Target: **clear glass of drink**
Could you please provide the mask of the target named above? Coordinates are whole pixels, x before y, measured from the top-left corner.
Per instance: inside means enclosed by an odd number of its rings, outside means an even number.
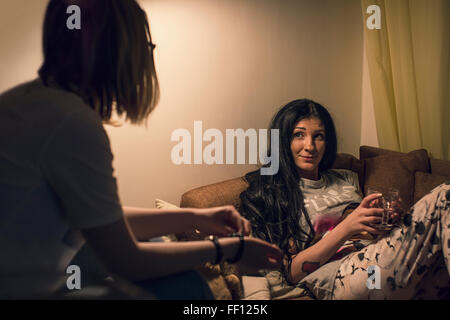
[[[401,206],[400,193],[398,189],[394,188],[389,188],[387,192],[384,196],[385,200],[385,209],[388,213],[386,224],[392,226],[393,221],[393,214],[397,211],[402,210]]]
[[[378,193],[382,194],[382,196],[381,197],[374,200],[370,203],[370,207],[375,208],[383,208],[384,210],[382,214],[381,221],[381,223],[373,224],[373,228],[374,227],[381,230],[388,230],[392,228],[392,224],[390,224],[390,217],[392,213],[392,209],[391,206],[392,202],[389,202],[387,199],[386,194],[384,194],[377,189],[369,186],[368,190],[367,195]],[[387,196],[391,195],[390,191],[389,193],[388,191]]]
[[[369,206],[373,208],[381,208],[385,207],[383,205],[384,200],[383,197],[381,197],[374,200],[373,199],[369,205]],[[373,187],[369,187],[367,193],[367,195],[374,194],[383,194],[378,189]]]

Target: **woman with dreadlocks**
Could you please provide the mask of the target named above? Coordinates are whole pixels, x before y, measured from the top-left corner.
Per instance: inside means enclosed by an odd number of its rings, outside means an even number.
[[[41,299],[66,297],[71,292],[66,285],[71,281],[66,272],[70,266],[78,266],[74,261],[86,242],[98,259],[81,264],[84,280],[92,277],[84,271],[98,260],[108,271],[93,272],[91,288],[100,285],[102,290],[91,290],[99,293],[93,297],[84,282],[79,292],[72,298],[151,298],[180,300],[214,299],[207,282],[193,269],[207,262],[217,264],[226,259],[250,268],[279,268],[281,254],[278,248],[258,239],[247,237],[250,230],[248,223],[232,206],[209,208],[154,209],[123,206],[120,200],[112,162],[113,158],[109,139],[103,125],[115,122],[110,119],[115,113],[133,124],[143,124],[158,103],[159,88],[153,53],[155,46],[152,41],[147,15],[136,0],[50,0],[47,6],[43,30],[43,46],[44,60],[37,79],[21,84],[0,94],[0,299]],[[212,235],[209,240],[162,243],[146,241],[161,235],[195,230]],[[81,29],[67,29],[68,8],[77,6],[81,13]],[[235,232],[241,233],[239,238],[226,236]],[[114,280],[105,282],[106,276]]]
[[[272,120],[270,129],[279,129],[279,171],[273,175],[263,175],[258,171],[247,173],[246,178],[249,183],[248,189],[241,193],[241,212],[251,222],[253,235],[279,246],[284,254],[284,263],[280,270],[264,274],[270,285],[272,299],[291,298],[306,293],[320,299],[339,299],[418,298],[426,296],[442,296],[446,291],[441,288],[449,285],[449,214],[450,186],[445,184],[436,188],[415,205],[407,216],[400,210],[395,210],[391,217],[397,226],[385,234],[375,226],[381,221],[382,209],[372,206],[382,195],[374,193],[362,199],[357,174],[349,170],[330,169],[336,159],[337,141],[335,126],[329,112],[321,105],[309,99],[294,100],[281,108]],[[379,284],[375,283],[375,288],[368,284],[368,276],[377,271],[381,272]],[[424,226],[423,232],[417,232],[417,225]],[[431,289],[416,285],[426,283]]]

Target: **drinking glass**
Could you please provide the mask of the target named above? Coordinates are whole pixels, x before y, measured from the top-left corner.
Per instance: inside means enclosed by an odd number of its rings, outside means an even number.
[[[383,208],[384,206],[384,201],[383,197],[380,197],[370,202],[369,206],[373,208]],[[368,190],[367,195],[374,194],[383,194],[377,188],[369,187]]]
[[[381,219],[382,217],[381,222],[376,224],[372,224],[372,226],[380,230],[388,230],[392,228],[392,224],[390,224],[390,217],[392,213],[392,201],[389,202],[389,196],[394,197],[394,192],[391,194],[388,190],[388,194],[384,194],[377,189],[369,186],[367,194],[369,195],[375,193],[379,193],[383,196],[372,201],[369,206],[373,208],[384,208]],[[393,188],[389,189],[390,190]]]
[[[395,188],[389,188],[387,192],[384,196],[385,200],[385,211],[389,212],[387,219],[386,224],[390,224],[392,227],[392,217],[394,212],[397,211],[401,211],[401,207],[400,194],[399,190]]]

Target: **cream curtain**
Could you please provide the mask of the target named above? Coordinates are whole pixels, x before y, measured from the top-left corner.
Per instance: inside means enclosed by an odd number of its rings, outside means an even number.
[[[365,43],[372,89],[377,133],[380,147],[406,152],[420,148],[426,148],[434,158],[450,160],[450,0],[361,0],[364,20]],[[378,5],[381,10],[381,29],[369,29],[365,23],[373,13],[367,13],[367,8],[372,5]]]

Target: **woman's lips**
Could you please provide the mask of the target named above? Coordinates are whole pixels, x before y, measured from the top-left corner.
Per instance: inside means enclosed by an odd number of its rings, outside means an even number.
[[[306,161],[312,161],[316,158],[315,157],[311,156],[304,156],[300,155],[300,157]]]

